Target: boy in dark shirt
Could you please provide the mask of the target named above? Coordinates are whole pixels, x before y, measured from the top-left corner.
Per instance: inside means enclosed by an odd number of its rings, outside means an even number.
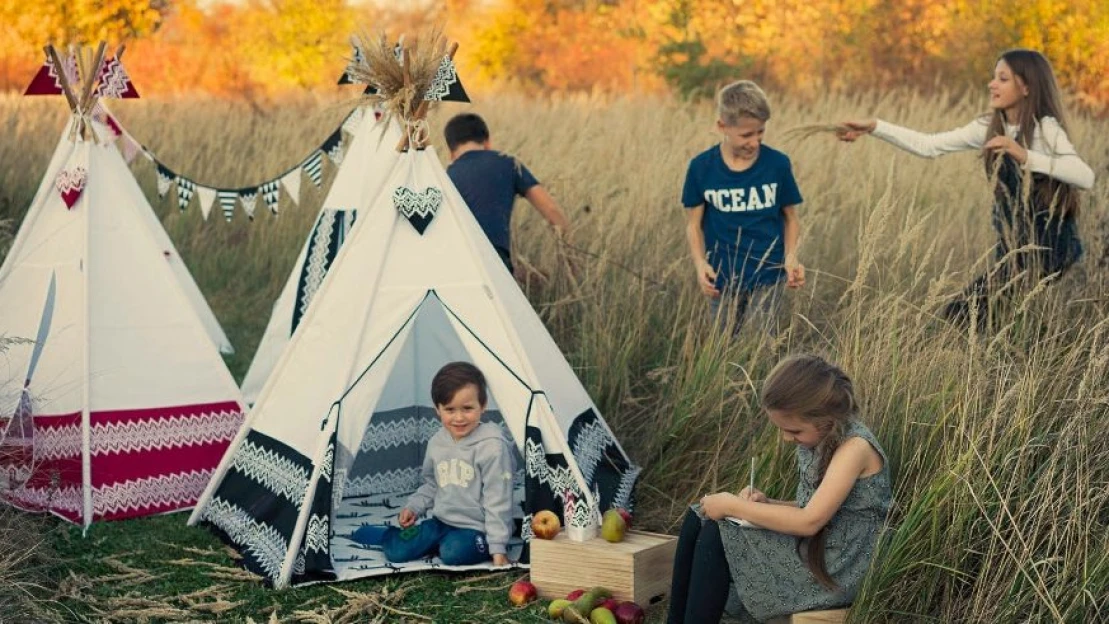
[[[568,234],[569,222],[553,198],[539,183],[528,169],[513,157],[492,150],[488,127],[480,116],[471,113],[454,116],[445,126],[445,137],[450,151],[451,163],[447,170],[449,176],[510,272],[514,272],[511,254],[510,230],[511,214],[516,196],[524,196],[554,228],[558,237],[563,238]]]
[[[759,314],[766,330],[773,334],[782,281],[790,288],[800,288],[805,282],[804,268],[797,260],[796,253],[800,227],[795,207],[802,202],[788,156],[761,143],[770,111],[764,92],[752,81],[739,81],[723,88],[717,95],[718,129],[724,140],[691,159],[683,189],[682,202],[686,210],[686,233],[699,287],[710,298],[710,308],[717,321],[727,326],[727,315],[720,313],[721,305],[734,314],[731,325],[737,331],[748,313]]]

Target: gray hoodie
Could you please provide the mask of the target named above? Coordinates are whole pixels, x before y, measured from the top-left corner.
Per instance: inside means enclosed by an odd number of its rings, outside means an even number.
[[[513,515],[512,511],[514,459],[498,426],[482,422],[465,438],[455,441],[445,427],[435,433],[428,442],[422,469],[423,483],[404,505],[420,517],[430,509],[432,515],[444,523],[456,527],[476,530],[485,534],[490,554],[506,554],[508,541],[513,532]]]

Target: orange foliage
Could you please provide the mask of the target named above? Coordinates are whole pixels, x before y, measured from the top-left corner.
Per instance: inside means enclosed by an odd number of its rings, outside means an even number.
[[[463,46],[457,62],[469,85],[508,83],[534,90],[649,90],[670,86],[688,93],[742,75],[781,89],[818,94],[828,88],[879,87],[908,83],[930,86],[941,80],[953,86],[983,84],[999,52],[1018,45],[1040,49],[1052,60],[1063,86],[1090,105],[1109,103],[1109,4],[1103,0],[1027,0],[1023,2],[984,3],[973,0],[555,0],[411,0],[402,4],[348,0],[244,0],[199,8],[195,0],[0,0],[0,87],[21,89],[41,62],[41,46],[48,40],[129,42],[126,64],[142,94],[199,91],[250,98],[332,84],[344,65],[348,36],[360,28],[384,29],[392,35],[438,25]]]

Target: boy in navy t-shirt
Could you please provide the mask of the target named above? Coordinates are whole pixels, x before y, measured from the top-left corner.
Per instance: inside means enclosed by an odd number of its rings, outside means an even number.
[[[513,157],[491,150],[490,132],[482,117],[472,113],[463,113],[449,120],[444,131],[452,162],[446,170],[449,176],[510,272],[514,272],[511,255],[510,232],[511,214],[516,196],[524,196],[555,229],[558,236],[563,239],[568,234],[569,222],[553,198],[539,183],[529,170]]]
[[[713,316],[723,325],[728,325],[728,315],[720,312],[721,304],[729,312],[734,310],[731,326],[737,332],[748,312],[763,314],[767,330],[773,332],[782,281],[790,288],[800,288],[805,281],[804,268],[796,259],[799,225],[796,207],[802,200],[787,155],[761,144],[770,111],[764,92],[752,81],[739,81],[724,87],[717,95],[717,129],[723,136],[721,143],[694,157],[689,164],[682,195],[687,218],[686,233],[700,289],[710,297]]]

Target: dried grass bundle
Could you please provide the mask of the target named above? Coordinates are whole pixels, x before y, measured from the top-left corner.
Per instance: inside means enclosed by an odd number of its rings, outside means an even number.
[[[839,133],[847,131],[847,127],[841,124],[806,124],[793,127],[785,131],[782,135],[783,141],[803,141],[820,134],[830,133],[838,135]]]
[[[353,38],[354,45],[362,51],[360,58],[352,59],[348,68],[348,73],[354,81],[367,84],[377,91],[364,96],[383,106],[385,116],[397,116],[403,123],[425,117],[429,102],[424,101],[424,96],[432,85],[445,56],[449,53],[447,40],[438,28],[416,36],[413,40],[391,43],[384,34],[372,35],[363,33]]]

